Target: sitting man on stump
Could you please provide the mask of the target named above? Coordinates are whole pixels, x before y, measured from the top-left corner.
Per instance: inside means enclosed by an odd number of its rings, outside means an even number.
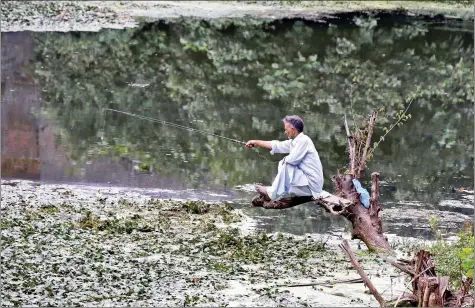
[[[299,116],[293,115],[287,116],[283,119],[285,132],[289,139],[285,141],[276,141],[250,140],[246,143],[246,147],[251,148],[258,146],[269,149],[271,154],[277,153],[288,154],[278,163],[278,173],[271,186],[267,187],[257,184],[255,188],[260,195],[253,199],[254,206],[261,206],[266,202],[273,202],[275,207],[285,207],[294,197],[308,197],[309,201],[313,198],[321,197],[324,182],[321,162],[317,151],[311,139],[303,133],[304,125],[303,121]]]

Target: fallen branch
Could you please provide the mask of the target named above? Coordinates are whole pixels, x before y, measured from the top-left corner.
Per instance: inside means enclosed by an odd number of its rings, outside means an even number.
[[[385,302],[384,300],[365,273],[353,254],[351,249],[348,244],[347,240],[343,240],[343,243],[339,245],[340,247],[343,251],[348,257],[360,276],[363,280],[365,284],[369,289],[380,305],[380,307],[385,307]]]
[[[415,276],[415,272],[411,270],[405,266],[402,265],[394,261],[389,259],[385,256],[381,254],[378,254],[379,257],[383,259],[390,264],[395,267],[408,274],[412,277]]]
[[[310,286],[329,285],[345,283],[360,283],[364,282],[363,279],[359,278],[355,278],[357,279],[341,280],[339,280],[331,282],[309,283],[305,284],[301,284],[281,285],[276,286],[278,287],[301,287]]]
[[[267,209],[279,209],[290,208],[300,204],[307,203],[312,201],[321,206],[325,208],[325,210],[333,215],[337,216],[341,215],[345,215],[345,211],[348,206],[353,203],[349,200],[330,194],[324,197],[314,198],[311,196],[304,196],[285,199],[274,201],[266,201],[262,195],[258,194],[253,198],[252,202],[253,206],[266,208]]]

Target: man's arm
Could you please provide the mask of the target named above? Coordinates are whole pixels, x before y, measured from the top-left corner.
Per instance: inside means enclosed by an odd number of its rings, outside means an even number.
[[[262,147],[271,150],[272,148],[272,146],[271,141],[255,140],[250,140],[246,143],[246,147],[250,148],[255,147]]]
[[[247,142],[246,147],[251,148],[255,146],[258,146],[271,150],[270,154],[279,153],[284,154],[286,153],[290,153],[291,145],[291,140],[279,141],[275,140],[269,141],[255,140],[251,140]]]
[[[306,155],[308,150],[307,149],[307,140],[300,140],[293,148],[290,152],[288,156],[284,157],[284,162],[290,165],[298,165]]]

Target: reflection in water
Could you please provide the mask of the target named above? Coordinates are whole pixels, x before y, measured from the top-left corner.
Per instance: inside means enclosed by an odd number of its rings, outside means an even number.
[[[356,116],[358,121],[375,108],[384,107],[374,139],[378,140],[419,84],[421,92],[411,107],[411,120],[391,132],[378,148],[369,164],[368,174],[376,170],[381,173],[383,202],[388,203],[387,229],[402,235],[427,235],[399,217],[410,217],[422,207],[405,204],[402,213],[391,210],[404,200],[422,202],[425,211],[445,198],[458,199],[459,195],[451,193],[452,187],[471,187],[473,182],[473,86],[473,33],[470,26],[460,23],[444,26],[382,15],[377,19],[346,15],[341,19],[330,20],[325,24],[289,20],[270,23],[248,20],[222,20],[202,21],[190,19],[166,23],[146,24],[136,29],[106,30],[96,33],[2,33],[2,125],[2,177],[25,177],[47,181],[77,181],[115,185],[192,191],[195,198],[232,200],[253,215],[273,217],[265,227],[272,231],[283,230],[297,233],[320,232],[346,227],[344,220],[326,215],[321,209],[306,205],[276,212],[247,208],[251,194],[234,187],[257,182],[268,184],[276,173],[276,163],[281,157],[270,155],[263,150],[257,153],[231,142],[117,114],[104,114],[104,108],[113,108],[183,125],[240,140],[284,138],[281,120],[286,114],[299,114],[305,119],[305,131],[313,140],[319,152],[325,172],[325,189],[332,190],[330,178],[335,171],[343,172],[348,162],[347,144],[342,123],[343,113]],[[440,212],[474,213],[472,208],[439,208]],[[425,217],[420,216],[416,224],[425,224]],[[369,175],[362,181],[368,185]]]
[[[31,114],[34,109],[38,110],[39,88],[34,82],[32,71],[27,68],[28,62],[35,57],[33,41],[29,35],[24,33],[17,33],[10,35],[2,35],[2,108],[1,113],[2,139],[2,176],[9,177],[27,177],[31,179],[38,179],[40,174],[40,156],[38,144],[38,119]]]

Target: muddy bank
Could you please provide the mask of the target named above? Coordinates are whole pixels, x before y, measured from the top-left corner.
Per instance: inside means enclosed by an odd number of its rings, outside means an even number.
[[[421,16],[454,19],[473,20],[473,6],[466,6],[459,4],[401,1],[300,1],[293,3],[289,1],[165,1],[89,1],[85,2],[57,1],[46,2],[16,1],[9,1],[2,4],[2,32],[23,31],[98,31],[103,28],[117,28],[134,27],[141,21],[152,21],[182,17],[213,18],[251,18],[268,19],[299,18],[317,21],[336,14],[359,12],[375,13],[388,12],[404,12],[409,16]]]
[[[252,219],[227,204],[209,204],[191,201],[158,200],[126,189],[71,185],[48,185],[27,181],[2,181],[2,257],[1,272],[5,296],[1,305],[52,305],[121,306],[126,304],[164,306],[198,305],[209,306],[378,306],[377,302],[369,295],[362,284],[332,284],[335,280],[357,278],[357,273],[336,246],[346,234],[330,236],[295,236],[279,233],[268,234],[254,231]],[[359,260],[384,298],[389,299],[403,289],[404,277],[376,257],[357,249],[356,242],[350,241]],[[419,244],[390,238],[394,247],[405,247],[407,253]],[[318,287],[284,287],[280,285],[308,283],[322,282]]]

